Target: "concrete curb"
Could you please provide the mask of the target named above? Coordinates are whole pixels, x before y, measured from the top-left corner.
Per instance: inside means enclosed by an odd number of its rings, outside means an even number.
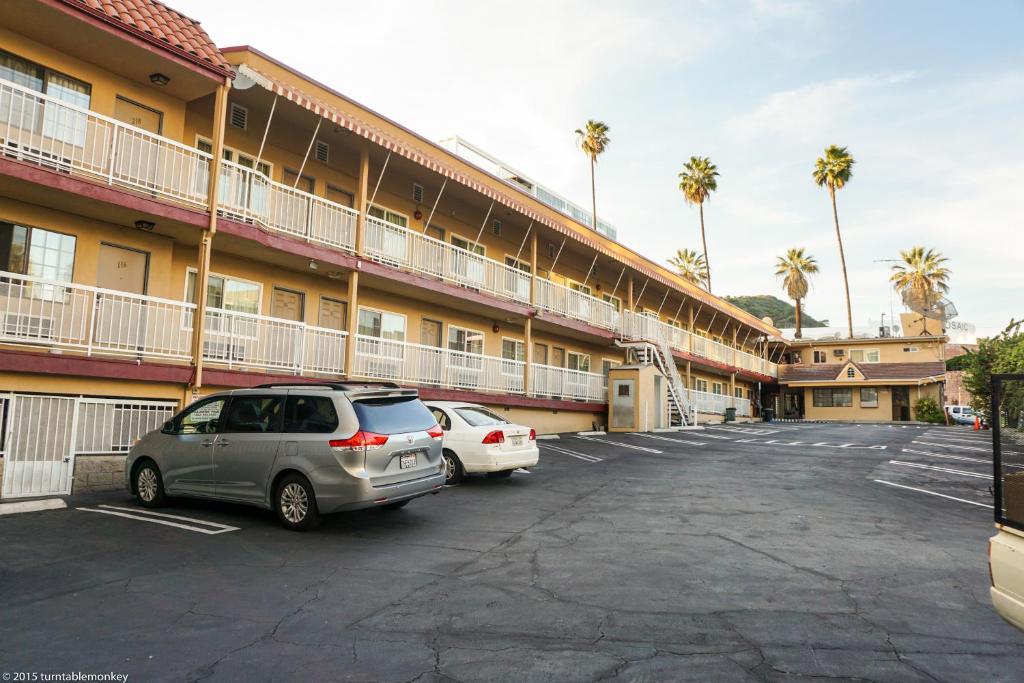
[[[0,503],[0,516],[5,515],[60,509],[66,509],[67,506],[64,500],[57,498],[51,498],[47,499],[42,499]]]

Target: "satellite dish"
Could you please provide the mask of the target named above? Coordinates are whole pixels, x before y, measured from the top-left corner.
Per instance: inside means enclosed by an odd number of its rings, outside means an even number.
[[[922,296],[914,292],[907,290],[902,295],[903,304],[912,311],[921,315],[926,318],[945,322],[958,316],[958,312],[952,301],[947,298],[934,293]]]
[[[774,326],[774,322],[772,317],[768,316],[764,316],[761,320],[769,325],[770,325]]]

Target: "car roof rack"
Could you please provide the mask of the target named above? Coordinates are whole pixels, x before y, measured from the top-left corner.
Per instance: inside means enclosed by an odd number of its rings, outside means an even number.
[[[347,391],[359,388],[401,389],[400,385],[394,382],[374,381],[354,381],[350,382],[281,382],[261,384],[251,388],[258,389],[285,388],[285,387],[306,388],[325,388],[343,391]]]

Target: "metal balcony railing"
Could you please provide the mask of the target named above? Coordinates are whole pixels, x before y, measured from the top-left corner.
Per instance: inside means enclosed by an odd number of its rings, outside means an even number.
[[[375,260],[407,270],[427,275],[491,295],[523,303],[529,303],[530,285],[530,274],[502,263],[372,216],[366,216],[365,253]]]
[[[177,142],[5,80],[0,79],[0,154],[6,157],[30,161],[60,171],[128,188],[197,207],[207,207],[210,155]]]
[[[119,355],[184,360],[189,360],[194,305],[187,303],[4,272],[0,272],[0,342],[43,346],[60,349],[73,349],[89,354]]]
[[[430,386],[489,392],[523,394],[524,363],[519,361],[364,335],[356,335],[355,365],[352,376],[379,379]]]
[[[351,208],[271,180],[261,173],[236,163],[224,160],[221,167],[218,202],[222,214],[262,225],[268,229],[319,244],[346,250],[353,250],[358,212]]]
[[[606,380],[603,374],[587,372],[546,365],[533,364],[531,368],[531,396],[599,402],[605,402],[607,394]]]
[[[558,314],[565,317],[585,322],[594,326],[614,331],[618,330],[620,325],[620,315],[613,304],[562,285],[539,279],[536,282],[536,299],[535,304],[538,308]]]
[[[702,336],[673,326],[651,316],[625,311],[622,315],[621,336],[625,339],[650,341],[656,343],[667,343],[671,348],[732,366],[775,377],[778,377],[778,366],[752,354],[732,348]]]
[[[305,323],[216,308],[207,308],[206,313],[203,356],[208,363],[238,368],[284,372],[296,375],[341,375],[344,370],[346,332],[312,326]]]

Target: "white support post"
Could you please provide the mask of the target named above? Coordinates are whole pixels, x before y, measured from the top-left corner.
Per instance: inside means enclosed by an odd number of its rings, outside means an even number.
[[[427,220],[424,224],[423,230],[423,234],[425,234],[429,226],[433,216],[439,203],[441,197],[446,186],[448,178],[445,176],[442,185],[439,191],[430,213],[428,216]]]
[[[381,172],[375,185],[374,190],[367,205],[367,208],[373,204],[386,170],[388,164],[390,160],[392,152],[389,150],[382,168]]]
[[[323,117],[318,116],[317,124],[308,146],[301,165],[300,166],[295,182],[292,189],[296,189],[301,180],[303,171],[314,144],[321,125],[323,120]]]
[[[549,269],[548,274],[548,280],[550,281],[554,271],[556,265],[564,248],[567,238],[564,237],[562,242],[556,255]]]
[[[474,252],[479,243],[479,241],[482,236],[483,231],[491,214],[493,210],[494,204],[494,199],[492,201],[483,222],[473,243],[472,248]]]
[[[595,252],[595,256],[590,267],[587,272],[585,279],[582,285],[582,289],[586,287],[589,281],[589,278],[595,267],[599,254]]]
[[[275,112],[276,106],[279,96],[275,92],[275,95],[262,138],[260,146],[253,168],[258,170],[262,156],[272,120]]]
[[[518,262],[523,249],[524,249],[526,242],[531,232],[534,222],[532,219],[525,234],[518,250],[515,257],[516,262]]]

